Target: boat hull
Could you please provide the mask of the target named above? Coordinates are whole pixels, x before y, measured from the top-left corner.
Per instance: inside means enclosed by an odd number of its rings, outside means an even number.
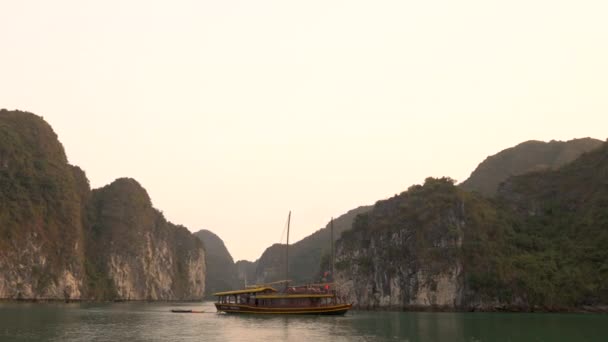
[[[224,312],[230,314],[253,314],[276,315],[343,315],[352,308],[352,304],[343,304],[330,306],[310,307],[265,307],[236,304],[226,304],[214,303],[218,312]]]

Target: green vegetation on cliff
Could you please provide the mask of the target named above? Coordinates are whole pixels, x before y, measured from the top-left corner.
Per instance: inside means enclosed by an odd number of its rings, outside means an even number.
[[[603,143],[599,140],[590,138],[582,138],[564,142],[560,141],[543,142],[539,141],[528,141],[511,148],[507,149],[487,158],[472,172],[471,176],[459,186],[470,191],[476,191],[486,196],[494,196],[500,184],[512,176],[519,175],[533,171],[556,169],[574,160],[584,153],[597,148]]]
[[[499,190],[498,196],[512,219],[507,243],[512,274],[506,274],[506,281],[516,295],[524,296],[533,305],[559,306],[606,305],[608,301],[608,218],[608,144],[603,144],[600,148],[585,154],[573,162],[553,171],[531,173],[509,179]]]
[[[81,170],[68,164],[63,148],[53,130],[41,117],[25,112],[0,110],[0,296],[23,297],[62,297],[80,296],[80,284],[77,280],[83,276],[83,249],[84,245],[82,219],[84,196],[88,191],[88,181]]]
[[[194,261],[203,263],[197,267],[204,267],[204,259],[199,261],[199,255],[202,251],[202,243],[191,235],[186,228],[174,225],[167,221],[159,211],[153,208],[150,198],[145,190],[137,181],[127,178],[121,178],[102,188],[93,191],[90,206],[89,218],[90,228],[87,235],[89,239],[88,257],[89,263],[89,290],[104,299],[115,295],[117,299],[201,299],[204,275],[192,273],[190,263]],[[112,278],[112,282],[107,282],[107,274]],[[195,275],[199,279],[190,279]]]
[[[152,207],[146,191],[133,180],[121,179],[106,187],[91,192],[85,173],[77,167],[68,164],[64,149],[50,126],[40,117],[27,112],[0,110],[0,298],[49,299],[188,299],[201,298],[204,286],[204,253],[201,243],[184,228],[170,224]]]
[[[400,195],[377,203],[372,211],[357,218],[352,230],[344,232],[339,242],[338,267],[342,280],[353,279],[358,296],[365,296],[370,288],[375,295],[368,295],[368,304],[381,305],[383,295],[391,304],[405,307],[424,303],[473,308],[492,309],[496,307],[542,308],[552,310],[608,304],[608,222],[608,143],[584,155],[573,162],[555,170],[538,171],[510,178],[500,187],[497,197],[492,200],[456,187],[450,179],[427,179],[424,185],[416,185]],[[447,277],[456,285],[442,288],[441,281]]]
[[[487,270],[495,261],[487,256],[487,251],[494,249],[500,229],[496,211],[489,201],[476,194],[459,189],[450,178],[428,178],[423,185],[414,185],[405,192],[386,200],[378,201],[370,212],[358,216],[350,230],[344,232],[337,244],[337,276],[341,283],[352,281],[351,298],[363,306],[388,306],[398,308],[412,306],[461,306],[465,300],[462,271],[475,272],[479,269]],[[483,258],[474,257],[476,253],[486,254]],[[466,242],[475,236],[475,243]]]

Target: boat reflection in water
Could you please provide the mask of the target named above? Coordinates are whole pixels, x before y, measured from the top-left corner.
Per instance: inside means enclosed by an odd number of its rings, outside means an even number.
[[[333,284],[318,284],[288,287],[289,281],[280,281],[274,283],[254,286],[241,290],[221,292],[213,294],[219,298],[215,304],[218,312],[233,313],[262,314],[300,314],[323,315],[342,315],[352,308],[352,304],[346,303],[333,287]],[[271,286],[276,284],[280,285],[284,284],[285,291],[280,292]]]

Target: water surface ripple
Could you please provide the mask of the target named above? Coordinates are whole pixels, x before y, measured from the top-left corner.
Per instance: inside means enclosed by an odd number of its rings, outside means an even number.
[[[499,313],[423,313],[401,312],[372,312],[354,311],[343,317],[319,316],[242,316],[217,314],[211,302],[190,304],[146,303],[88,304],[52,304],[0,303],[0,341],[238,341],[318,341],[481,341],[518,341],[552,342],[567,341],[608,341],[608,315],[590,314],[521,314]],[[169,312],[173,308],[205,310],[204,314],[177,314]]]

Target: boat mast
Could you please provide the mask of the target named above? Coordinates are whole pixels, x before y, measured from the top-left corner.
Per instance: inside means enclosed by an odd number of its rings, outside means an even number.
[[[334,232],[333,221],[333,217],[332,217],[330,222],[331,238],[331,278],[333,283],[334,277],[334,264],[335,264],[334,260],[335,256],[334,255]]]
[[[289,239],[290,223],[291,211],[289,211],[287,226],[287,234],[286,253],[286,275],[285,277],[286,283],[285,285],[287,289],[289,281],[288,273],[289,275]]]

